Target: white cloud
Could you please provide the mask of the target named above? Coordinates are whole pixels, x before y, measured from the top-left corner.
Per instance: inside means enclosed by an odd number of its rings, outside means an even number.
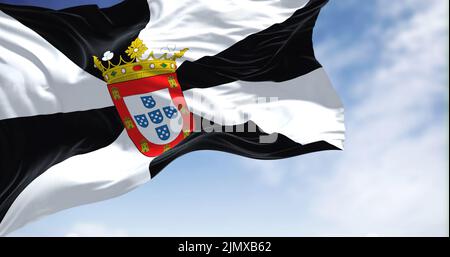
[[[346,150],[339,154],[312,156],[323,160],[319,162],[309,157],[297,158],[295,162],[279,162],[272,171],[289,170],[283,177],[277,177],[271,181],[287,189],[293,197],[300,196],[298,204],[307,210],[307,217],[301,217],[304,225],[297,233],[305,235],[404,235],[408,236],[423,235],[448,235],[448,165],[447,154],[448,140],[445,114],[448,102],[447,69],[447,55],[448,27],[444,22],[448,15],[445,1],[411,1],[407,3],[380,0],[375,11],[377,23],[353,44],[345,45],[338,39],[319,48],[318,55],[326,68],[348,68],[352,61],[360,63],[371,56],[376,59],[375,65],[364,70],[353,85],[338,86],[341,91],[348,90],[349,97],[356,101],[346,108],[347,132]],[[263,171],[262,180],[267,183],[267,177]],[[326,55],[333,52],[346,54]],[[280,167],[286,164],[290,167]]]

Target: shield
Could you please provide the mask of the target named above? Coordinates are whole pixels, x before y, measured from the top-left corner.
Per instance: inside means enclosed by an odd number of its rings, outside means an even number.
[[[137,79],[108,85],[109,91],[129,136],[140,152],[147,156],[152,157],[157,156],[178,144],[194,130],[193,117],[187,106],[181,89],[176,78],[176,73],[171,73]]]

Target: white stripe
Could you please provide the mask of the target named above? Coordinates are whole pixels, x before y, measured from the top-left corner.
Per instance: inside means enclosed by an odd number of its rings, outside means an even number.
[[[345,129],[343,108],[338,96],[332,87],[324,70],[320,68],[310,73],[291,80],[279,83],[267,82],[237,82],[204,89],[191,89],[184,93],[188,105],[191,111],[206,118],[212,119],[217,123],[225,125],[241,124],[252,119],[265,133],[280,133],[301,144],[305,144],[323,140],[339,148],[343,149],[344,133]]]
[[[78,111],[111,106],[112,102],[106,89],[106,84],[100,80],[85,72],[59,51],[35,32],[4,13],[0,11],[0,115],[0,120],[2,119],[53,113]]]
[[[291,16],[297,10],[307,4],[308,0],[262,0],[174,0],[151,0],[149,4],[151,12],[150,21],[139,36],[152,51],[159,52],[165,48],[190,49],[184,54],[187,59],[193,61],[208,55],[215,55],[251,34],[255,33],[267,28],[276,23],[282,22]]]
[[[21,192],[8,211],[0,224],[0,235],[4,235],[13,231],[32,221],[61,210],[118,196],[125,193],[150,180],[150,176],[148,167],[151,159],[140,154],[124,131],[116,141],[117,143],[90,153],[73,157],[52,167],[36,179]]]

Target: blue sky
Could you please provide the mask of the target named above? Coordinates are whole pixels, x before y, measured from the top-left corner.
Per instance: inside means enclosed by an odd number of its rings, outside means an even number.
[[[133,191],[115,199],[70,209],[44,218],[13,233],[13,236],[115,235],[144,236],[252,236],[389,235],[448,235],[448,47],[448,3],[439,0],[421,1],[417,0],[403,1],[374,0],[370,1],[340,0],[330,2],[323,10],[317,23],[314,35],[316,55],[327,71],[346,108],[347,137],[345,150],[341,152],[321,152],[278,161],[258,161],[222,153],[207,151],[192,153],[176,160],[153,180]],[[43,4],[59,8],[80,3],[95,2],[87,1],[38,1]],[[35,1],[0,1],[22,3]],[[212,170],[211,163],[221,163]],[[110,4],[119,1],[102,1]]]

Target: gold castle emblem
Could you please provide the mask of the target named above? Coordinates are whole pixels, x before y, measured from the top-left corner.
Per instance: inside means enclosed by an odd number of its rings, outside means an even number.
[[[97,56],[93,56],[94,63],[94,67],[100,70],[105,81],[110,84],[148,77],[163,74],[174,73],[177,67],[176,63],[176,59],[181,58],[188,49],[186,48],[173,54],[170,58],[166,52],[157,58],[152,50],[146,57],[145,54],[148,49],[141,39],[136,38],[130,45],[125,52],[129,61],[125,61],[121,55],[119,58],[119,64],[114,64],[110,61],[115,54],[110,51],[105,52],[101,60]],[[176,87],[177,83],[172,76],[172,81],[169,77],[169,83],[171,87]],[[113,98],[118,97],[120,100],[120,95],[116,94],[112,91]],[[107,63],[106,65],[102,64],[105,62]]]
[[[176,88],[178,85],[174,77],[173,76],[169,76],[168,78],[169,84],[171,88]]]
[[[141,152],[145,153],[150,151],[149,145],[147,141],[143,140],[140,143]]]
[[[132,121],[129,117],[125,117],[123,123],[126,129],[133,129],[134,127],[134,125]]]
[[[111,94],[114,100],[119,100],[121,98],[119,90],[115,87],[112,87],[111,90]]]

